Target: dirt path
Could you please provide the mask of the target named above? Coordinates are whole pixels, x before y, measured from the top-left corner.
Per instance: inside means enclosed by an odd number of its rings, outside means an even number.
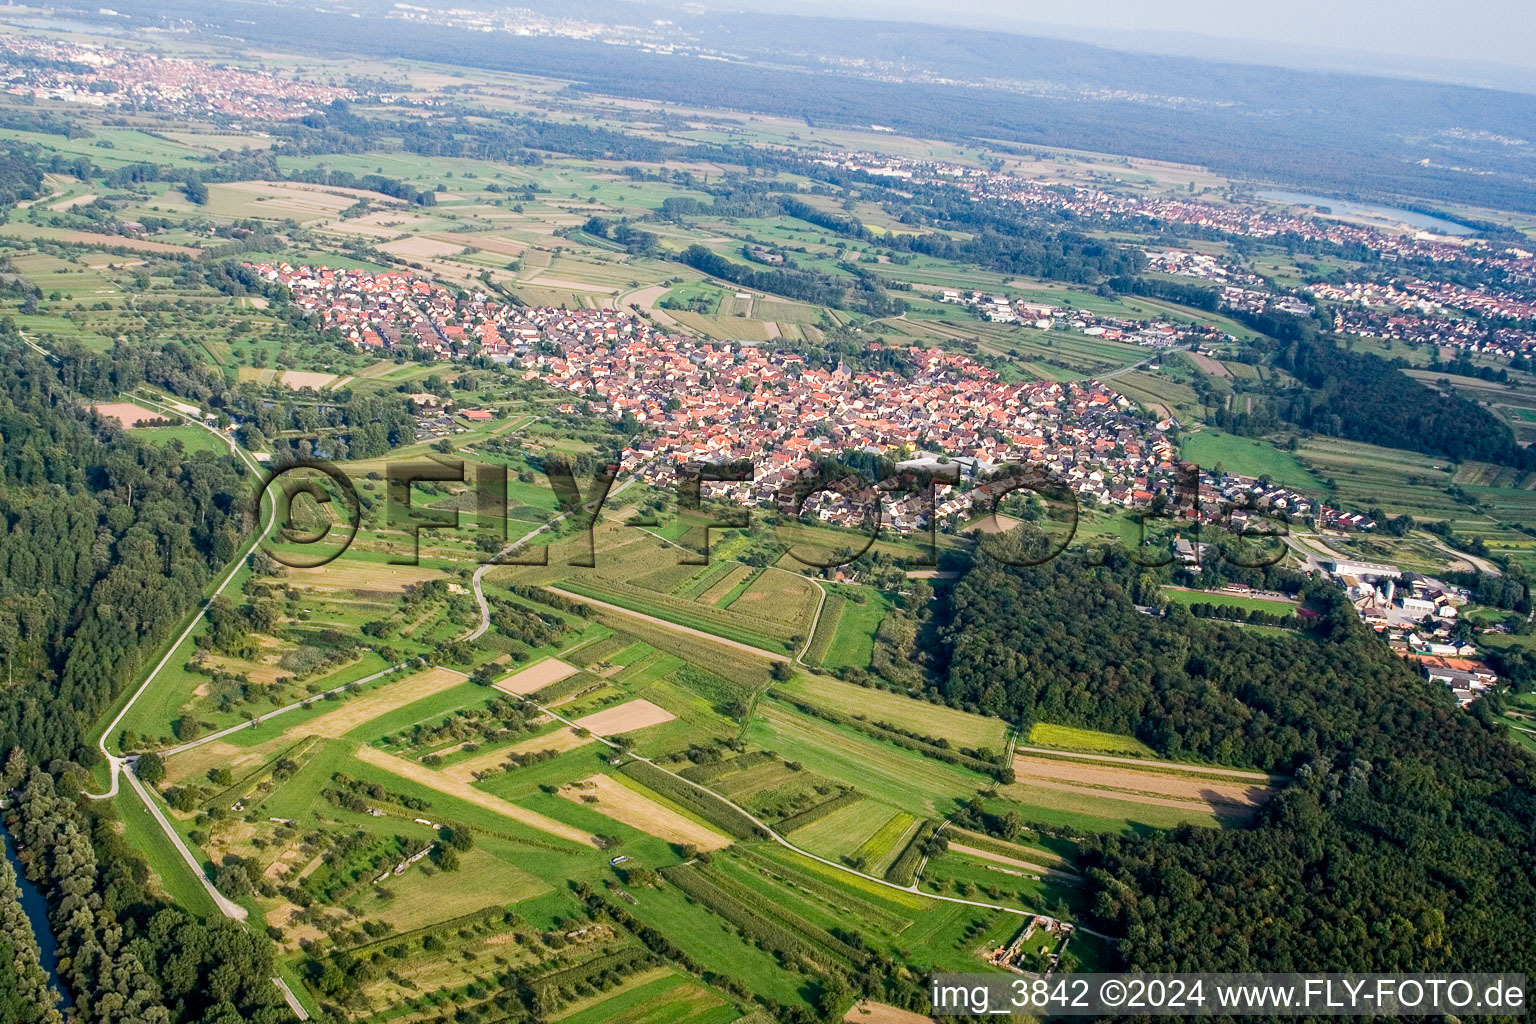
[[[474,788],[465,782],[447,777],[433,770],[371,747],[361,746],[354,754],[359,760],[404,778],[568,841],[594,848],[598,845],[592,836],[574,827]]]

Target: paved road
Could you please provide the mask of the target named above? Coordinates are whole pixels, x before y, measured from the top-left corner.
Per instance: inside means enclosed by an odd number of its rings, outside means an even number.
[[[248,916],[247,909],[223,896],[207,877],[200,863],[161,811],[157,803],[147,791],[130,765],[124,772],[129,783],[174,845],[189,868],[221,912],[230,919],[243,922]]]
[[[113,755],[108,748],[109,741],[123,720],[201,621],[214,600],[230,585],[250,554],[261,541],[260,528],[233,562],[229,571],[180,635],[146,676],[141,684],[101,733],[98,743],[99,749],[107,761],[109,773],[109,786],[105,792],[98,794],[86,793],[87,797],[93,799],[111,799],[118,794],[118,776],[121,769],[121,759]],[[238,458],[261,479],[261,466],[252,458],[230,437],[168,406],[154,402],[161,412],[178,416],[201,427],[225,443]],[[276,515],[275,499],[270,492],[263,492],[263,503],[270,504],[272,513]]]
[[[253,728],[270,719],[325,698],[327,694],[340,693],[355,685],[364,685],[404,668],[406,663],[401,663],[354,681],[308,697],[238,724],[209,734],[176,746],[158,751],[162,757],[169,757],[247,729]]]
[[[498,560],[571,514],[567,511],[547,521],[497,552],[491,561],[480,565],[472,576],[472,590],[480,611],[480,623],[461,639],[470,642],[477,641],[490,627],[490,608],[483,591],[483,578],[488,571],[498,566]],[[604,496],[604,501],[621,493],[635,482],[643,467],[637,467],[633,475]],[[585,510],[595,504],[595,500],[586,503],[582,506]]]
[[[647,622],[670,631],[702,639],[765,659],[792,664],[792,659],[785,655],[771,652],[743,643],[727,639],[705,631],[680,625],[645,613],[638,612],[599,600],[590,598],[552,586],[546,586],[545,590],[571,600]]]
[[[285,981],[280,977],[275,976],[271,979],[279,989],[290,1009],[301,1022],[310,1020],[310,1016],[299,1001]]]

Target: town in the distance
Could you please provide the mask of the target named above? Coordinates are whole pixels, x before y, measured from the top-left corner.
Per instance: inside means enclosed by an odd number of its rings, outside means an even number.
[[[1350,74],[1113,49],[992,28],[595,0],[493,11],[386,2],[148,4],[0,11],[0,648],[10,699],[0,710],[0,944],[15,968],[0,990],[0,1020],[17,1024],[917,1024],[941,1019],[934,979],[983,974],[1038,991],[1102,972],[1532,973],[1536,936],[1536,453],[1536,99],[1516,88]]]

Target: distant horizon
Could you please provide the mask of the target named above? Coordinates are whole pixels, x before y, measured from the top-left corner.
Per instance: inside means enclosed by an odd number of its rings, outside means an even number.
[[[1013,34],[1062,38],[1115,49],[1311,70],[1438,81],[1523,92],[1536,92],[1536,51],[1527,42],[1536,38],[1536,5],[1491,0],[1465,11],[1443,0],[1408,0],[1400,6],[1373,0],[1300,0],[1290,6],[1286,20],[1204,0],[1157,0],[1152,4],[1136,4],[1126,0],[1087,0],[1068,9],[1020,0],[963,0],[940,7],[927,0],[735,0],[752,9],[811,17],[835,17],[993,29]],[[735,6],[728,0],[719,0],[718,6]]]

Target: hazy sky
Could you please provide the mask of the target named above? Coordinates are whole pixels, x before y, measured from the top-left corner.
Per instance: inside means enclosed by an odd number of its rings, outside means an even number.
[[[780,0],[770,6],[805,14],[843,12],[902,19],[971,24],[989,20],[1017,31],[1028,25],[1104,31],[1106,44],[1121,48],[1132,42],[1126,33],[1191,33],[1252,43],[1416,57],[1428,64],[1439,58],[1486,63],[1536,69],[1536,0],[1154,0],[1073,0],[1067,3],[1038,0]],[[1242,47],[1245,60],[1263,56],[1250,45]],[[1081,31],[1072,31],[1073,38],[1092,38]],[[1148,39],[1148,49],[1167,49]]]

